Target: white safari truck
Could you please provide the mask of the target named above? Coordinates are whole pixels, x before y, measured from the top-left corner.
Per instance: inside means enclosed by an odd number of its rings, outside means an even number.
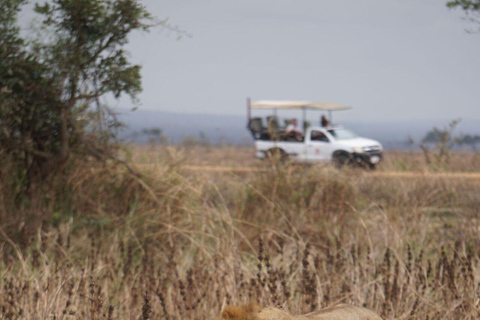
[[[378,141],[361,137],[344,127],[332,125],[332,111],[346,110],[352,107],[330,103],[309,101],[268,101],[264,100],[251,102],[249,98],[247,102],[248,112],[248,127],[255,141],[255,157],[260,158],[267,158],[273,156],[278,156],[283,160],[290,159],[301,163],[332,162],[338,166],[349,165],[358,165],[372,169],[381,161],[383,148]],[[277,110],[301,110],[303,114],[303,121],[296,127],[304,133],[292,138],[288,136],[285,131],[289,123],[289,119],[282,124],[277,115]],[[306,120],[306,110],[314,110],[327,111],[330,119],[322,125],[313,125]],[[252,117],[252,109],[273,110],[273,115],[266,117],[265,121],[260,117]]]

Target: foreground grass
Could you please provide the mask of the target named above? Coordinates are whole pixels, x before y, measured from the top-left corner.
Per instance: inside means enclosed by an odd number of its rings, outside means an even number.
[[[425,177],[404,180],[366,177],[355,170],[338,171],[326,166],[269,166],[269,171],[238,174],[229,173],[185,172],[180,166],[185,163],[208,164],[218,155],[222,165],[245,165],[245,152],[228,149],[204,149],[138,150],[133,156],[152,164],[139,177],[118,166],[97,168],[84,164],[66,182],[74,191],[70,198],[71,210],[54,212],[40,230],[32,234],[32,244],[22,247],[10,230],[18,225],[3,220],[0,271],[0,319],[211,319],[226,305],[254,301],[266,305],[278,305],[294,313],[300,313],[339,303],[352,303],[373,309],[387,319],[477,319],[479,304],[479,255],[478,222],[480,185],[475,181],[443,178],[431,180]],[[412,168],[426,168],[420,157],[399,153],[386,159],[384,171],[403,163]],[[478,171],[478,154],[455,157],[445,170]],[[264,165],[251,160],[248,165]]]

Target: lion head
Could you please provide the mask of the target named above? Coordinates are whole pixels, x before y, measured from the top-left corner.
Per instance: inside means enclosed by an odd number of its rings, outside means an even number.
[[[340,305],[303,315],[293,316],[280,309],[271,307],[263,308],[258,305],[253,304],[249,304],[244,306],[231,306],[226,308],[216,320],[383,320],[377,314],[372,311],[365,308],[349,305]]]

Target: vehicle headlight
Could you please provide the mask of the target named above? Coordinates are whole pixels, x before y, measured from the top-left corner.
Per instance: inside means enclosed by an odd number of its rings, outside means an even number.
[[[358,153],[363,153],[364,151],[365,150],[361,147],[354,147],[352,148],[353,152]]]

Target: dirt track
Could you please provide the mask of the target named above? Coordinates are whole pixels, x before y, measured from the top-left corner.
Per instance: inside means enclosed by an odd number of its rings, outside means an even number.
[[[374,177],[397,178],[417,178],[421,177],[430,178],[440,178],[457,179],[480,180],[480,172],[406,172],[384,171],[376,171],[372,172],[365,172],[365,176]],[[199,172],[207,172],[230,173],[262,172],[267,170],[266,168],[250,167],[222,166],[200,165],[195,166],[193,165],[186,165],[181,168],[186,171]],[[139,165],[142,167],[149,166],[147,165]]]
[[[470,172],[390,172],[373,172],[369,173],[369,175],[381,177],[388,177],[411,178],[424,177],[429,178],[444,178],[461,179],[465,179],[480,180],[480,173]]]

